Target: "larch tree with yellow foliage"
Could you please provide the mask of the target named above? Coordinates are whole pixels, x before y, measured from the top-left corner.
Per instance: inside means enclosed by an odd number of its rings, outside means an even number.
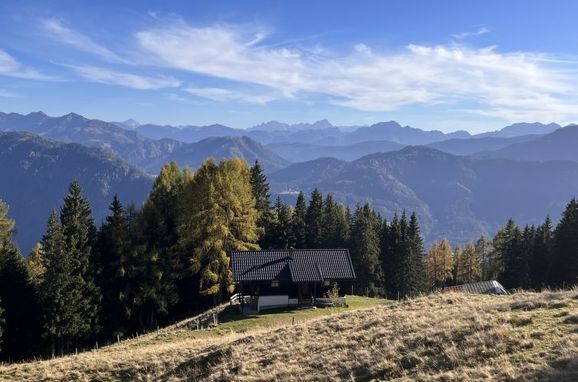
[[[445,286],[446,281],[452,277],[453,265],[453,253],[450,245],[447,239],[443,239],[433,244],[427,255],[426,262],[427,275],[429,284],[433,291],[433,289]]]
[[[230,264],[229,250],[259,250],[258,242],[260,231],[257,225],[259,213],[256,207],[251,185],[250,169],[245,161],[237,158],[229,160],[224,159],[217,165],[212,158],[202,164],[185,190],[185,206],[182,223],[180,227],[184,247],[192,247],[192,256],[191,263],[193,272],[199,275],[200,291],[202,295],[213,296],[214,304],[221,303],[224,293],[232,293],[234,289]]]

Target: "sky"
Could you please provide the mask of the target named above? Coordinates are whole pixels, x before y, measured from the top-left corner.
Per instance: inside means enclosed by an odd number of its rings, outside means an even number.
[[[119,122],[131,118],[143,123],[182,125],[206,125],[218,123],[243,129],[269,120],[296,123],[327,119],[335,125],[355,126],[395,120],[404,125],[446,131],[465,130],[475,133],[497,129],[515,122],[556,122],[563,125],[578,122],[578,44],[575,25],[578,1],[546,0],[416,1],[412,0],[338,1],[319,0],[257,1],[160,1],[0,0],[0,111],[25,113],[41,110],[53,116],[74,112],[93,118]]]

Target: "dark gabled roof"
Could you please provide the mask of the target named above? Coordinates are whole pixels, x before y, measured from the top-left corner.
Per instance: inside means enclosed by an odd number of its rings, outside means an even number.
[[[330,280],[347,280],[356,279],[348,249],[289,249],[284,250],[243,251],[231,251],[231,261],[234,281],[268,281],[272,280],[302,282],[308,282]]]

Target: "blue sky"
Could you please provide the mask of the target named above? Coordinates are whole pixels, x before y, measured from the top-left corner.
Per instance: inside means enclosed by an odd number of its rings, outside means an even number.
[[[0,1],[0,111],[28,112],[42,110],[53,116],[73,111],[90,117],[113,121],[134,118],[140,122],[205,125],[215,123],[244,128],[266,121],[309,122],[325,118],[338,125],[362,125],[388,120],[426,129],[484,131],[523,121],[557,122],[563,124],[578,122],[578,44],[574,20],[578,10],[578,2],[569,1],[235,1]]]

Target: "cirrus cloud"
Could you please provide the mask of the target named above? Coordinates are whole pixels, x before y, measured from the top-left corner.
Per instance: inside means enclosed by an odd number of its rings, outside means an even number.
[[[136,35],[137,45],[155,59],[158,65],[242,83],[270,87],[281,97],[296,98],[299,93],[316,93],[329,96],[331,103],[364,111],[377,112],[390,111],[416,104],[441,104],[458,105],[467,102],[471,112],[511,120],[528,119],[549,121],[576,118],[578,114],[573,105],[578,101],[578,79],[574,70],[576,64],[543,54],[522,52],[501,52],[495,47],[474,48],[466,45],[453,43],[432,46],[411,44],[396,52],[380,53],[363,44],[358,44],[350,52],[318,55],[300,47],[282,48],[267,45],[267,36],[260,31],[248,32],[246,27],[219,25],[197,27],[181,25],[140,31]],[[216,100],[230,100],[234,98],[221,90],[209,89],[196,89],[197,95]],[[475,34],[487,33],[485,28]]]

